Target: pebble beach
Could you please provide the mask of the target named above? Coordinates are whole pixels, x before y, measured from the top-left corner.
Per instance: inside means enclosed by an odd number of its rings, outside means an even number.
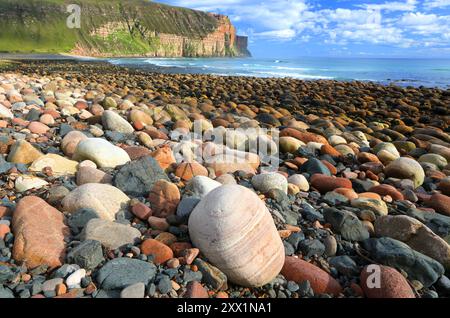
[[[70,60],[19,60],[0,62],[0,298],[441,298],[450,296],[450,142],[449,127],[450,89],[388,86],[370,82],[322,80],[308,81],[292,79],[156,73],[116,66],[107,63]]]

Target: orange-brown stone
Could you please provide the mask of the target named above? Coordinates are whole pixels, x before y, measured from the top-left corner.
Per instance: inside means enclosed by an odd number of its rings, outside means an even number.
[[[184,264],[191,265],[200,252],[199,249],[195,248],[191,248],[183,251],[183,256]]]
[[[382,200],[381,196],[379,194],[371,192],[366,192],[358,194],[358,197],[361,198],[371,199],[378,200]]]
[[[3,240],[6,235],[6,234],[10,233],[10,227],[8,225],[4,224],[0,224],[0,239]]]
[[[313,290],[314,290],[315,294],[331,294],[337,296],[342,292],[342,288],[336,280],[323,270],[316,266],[312,264],[291,256],[287,256],[283,267],[281,271],[282,275],[288,280],[300,283],[304,281],[309,281]]]
[[[142,220],[146,220],[152,215],[152,211],[149,207],[144,204],[140,202],[132,206],[131,212],[137,217]]]
[[[176,242],[171,245],[170,246],[175,256],[178,257],[183,256],[183,252],[187,249],[193,248],[191,247],[193,246],[189,243],[185,242]]]
[[[189,181],[191,179],[196,176],[208,176],[208,170],[200,164],[197,162],[193,162],[189,163],[185,162],[180,164],[177,168],[175,172],[175,175],[185,181]]]
[[[369,180],[379,181],[379,177],[371,171],[369,170],[365,172],[367,173],[366,174],[367,178],[371,179]]]
[[[234,173],[238,171],[242,171],[248,174],[252,175],[256,174],[256,170],[249,164],[245,162],[214,162],[208,165],[209,168],[213,169],[217,177],[218,177],[225,174],[230,174]]]
[[[158,265],[164,263],[173,258],[173,253],[170,247],[154,239],[146,239],[141,245],[141,252],[147,256],[152,255],[154,256],[154,263]]]
[[[326,138],[322,136],[313,133],[307,132],[303,132],[293,128],[284,128],[280,133],[280,137],[293,137],[305,143],[311,142],[315,142],[325,144],[323,145],[328,145],[328,142]]]
[[[50,128],[46,125],[42,123],[38,122],[31,122],[28,126],[27,128],[33,133],[38,134],[45,134]]]
[[[351,200],[357,199],[358,198],[358,194],[352,189],[344,188],[338,188],[333,191],[344,196],[348,199]]]
[[[316,174],[311,177],[311,185],[320,192],[322,193],[326,193],[334,190],[339,188],[343,188],[352,189],[352,182],[349,180],[344,178],[340,178],[332,177],[320,174]]]
[[[54,208],[38,197],[32,196],[28,196],[20,200],[13,215],[12,224],[13,232],[15,236],[15,240],[13,248],[13,258],[20,263],[24,263],[30,269],[43,265],[47,265],[51,268],[55,268],[62,265],[64,261],[66,249],[64,240],[70,233],[68,228],[64,223],[64,215]]]
[[[321,160],[321,161],[328,169],[332,175],[336,175],[337,173],[337,168],[331,164],[331,163],[326,160]]]
[[[406,280],[398,271],[393,268],[386,266],[375,265],[379,271],[370,269],[370,267],[365,267],[361,273],[360,277],[361,281],[361,286],[367,298],[415,298],[414,292]],[[380,275],[379,279],[380,285],[378,288],[370,285],[374,281],[373,276],[378,274]]]
[[[307,158],[297,157],[293,159],[292,162],[293,163],[297,165],[299,167],[306,163],[308,160]]]
[[[178,205],[180,201],[180,192],[177,186],[174,184],[165,180],[158,180],[154,185],[150,192],[148,200],[151,204],[153,215],[157,217],[166,217],[175,213]]]
[[[164,170],[168,168],[173,164],[176,162],[175,158],[171,149],[169,146],[163,146],[155,151],[155,152],[151,153],[151,156],[159,163],[160,167]]]
[[[444,215],[450,216],[450,197],[442,194],[436,193],[437,194],[433,194],[427,202],[427,205],[432,208],[437,212]]]
[[[373,162],[374,163],[381,163],[381,162],[378,157],[374,154],[366,152],[360,152],[357,156],[357,160],[361,163]]]
[[[148,148],[137,146],[128,146],[130,147],[125,147],[124,149],[127,153],[129,156],[131,160],[137,160],[141,158],[146,156],[150,156],[151,154],[150,150],[146,149]]]
[[[322,146],[320,151],[322,155],[329,155],[333,157],[342,157],[342,154],[338,151],[332,146],[328,144],[326,144]]]
[[[439,181],[445,178],[446,178],[446,174],[442,173],[444,172],[433,170],[427,170],[425,174],[426,176],[427,177],[433,180]]]
[[[397,200],[404,200],[404,198],[403,194],[394,187],[390,185],[384,184],[370,188],[372,189],[368,191],[376,193],[382,196],[384,196],[388,195],[392,197],[392,199]]]
[[[450,178],[443,178],[438,184],[438,189],[443,192],[442,193],[446,195],[450,195]]]
[[[153,139],[160,139],[167,140],[169,139],[168,136],[164,133],[160,131],[155,128],[151,129],[152,128],[147,128],[147,129],[143,131],[145,132]]]
[[[184,298],[196,298],[200,299],[205,298],[209,298],[209,295],[207,291],[199,282],[195,281],[192,281],[187,284],[187,289]]]
[[[62,284],[58,284],[56,287],[56,295],[59,296],[63,295],[67,293],[67,288],[65,284],[63,282]]]
[[[148,218],[148,222],[151,228],[158,231],[166,231],[169,229],[170,225],[166,220],[165,218],[161,218],[153,216],[151,216]]]

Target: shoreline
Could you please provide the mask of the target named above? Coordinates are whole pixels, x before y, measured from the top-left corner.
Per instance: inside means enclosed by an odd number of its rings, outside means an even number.
[[[327,94],[336,95],[334,86],[340,86],[342,91],[349,91],[356,96],[348,95],[338,96],[350,105],[354,103],[353,97],[377,99],[380,91],[384,93],[388,99],[391,95],[413,93],[439,95],[448,96],[450,88],[446,89],[438,87],[404,87],[393,83],[385,84],[372,81],[360,81],[354,80],[344,81],[332,79],[308,80],[273,77],[259,77],[205,74],[180,73],[174,72],[163,72],[161,67],[152,65],[145,69],[115,65],[107,61],[99,60],[86,61],[75,59],[48,60],[44,59],[28,60],[18,60],[11,66],[0,66],[0,71],[17,71],[23,74],[65,74],[71,77],[87,76],[95,79],[100,82],[105,81],[114,81],[119,73],[125,74],[132,82],[138,80],[151,86],[157,84],[164,94],[169,94],[183,98],[201,96],[201,90],[210,89],[214,95],[217,91],[216,85],[225,85],[225,90],[232,94],[233,98],[221,91],[219,96],[212,98],[221,101],[231,101],[248,105],[261,102],[257,95],[249,99],[236,97],[244,83],[260,88],[265,85],[269,92],[278,89],[292,91],[292,85],[303,90],[311,88],[311,94],[322,94],[323,90]],[[323,102],[308,98],[305,102],[298,102],[298,97],[294,94],[288,97],[288,108],[306,110],[311,109],[314,114],[320,114],[329,111],[320,106]],[[352,113],[356,114],[356,118],[363,119],[361,113],[370,113],[369,108],[360,109],[350,107]],[[284,107],[284,101],[269,99],[269,106]],[[384,120],[390,109],[383,109],[377,118]],[[422,115],[439,118],[426,111]],[[412,102],[418,105],[424,102],[416,100]],[[399,108],[394,102],[389,101],[394,108]],[[168,83],[168,89],[164,89],[164,82]],[[358,94],[359,90],[367,92],[367,94]],[[303,99],[310,94],[303,92]],[[172,89],[180,86],[181,90]],[[442,107],[448,107],[443,102]],[[201,84],[199,86],[193,85],[195,83]],[[330,106],[334,107],[339,106],[335,104]],[[441,128],[446,129],[447,124]],[[416,110],[416,106],[411,106]]]
[[[205,72],[201,67],[165,66],[161,66],[149,63],[145,65],[141,64],[113,64],[110,60],[119,59],[127,59],[127,57],[88,57],[65,54],[12,54],[0,53],[0,59],[13,60],[25,62],[30,61],[63,61],[76,63],[80,62],[91,63],[106,63],[110,65],[115,66],[147,72],[157,72],[163,74],[184,74],[218,76],[238,78],[251,78],[274,79],[281,79],[305,81],[318,81],[327,80],[339,82],[355,82],[372,83],[377,85],[390,86],[394,85],[402,88],[411,87],[418,88],[424,85],[414,84],[415,82],[420,83],[420,80],[412,80],[407,78],[394,80],[389,79],[383,80],[368,80],[346,79],[324,79],[317,76],[319,78],[298,78],[286,76],[273,76],[269,75],[263,76],[240,75],[226,74],[217,74]],[[441,85],[423,86],[427,88],[433,88],[445,90],[450,90],[450,83]],[[160,58],[156,57],[151,59],[179,59],[177,58]],[[142,57],[139,59],[147,59],[147,57]],[[228,59],[233,60],[233,58]]]

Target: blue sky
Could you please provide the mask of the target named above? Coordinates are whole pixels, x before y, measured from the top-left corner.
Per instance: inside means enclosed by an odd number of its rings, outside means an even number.
[[[376,0],[268,0],[264,1],[250,0],[160,0],[159,2],[228,15],[237,28],[240,34],[249,36],[251,53],[257,57],[291,57],[309,56],[368,57],[427,57],[450,58],[450,0],[402,0],[394,1]]]

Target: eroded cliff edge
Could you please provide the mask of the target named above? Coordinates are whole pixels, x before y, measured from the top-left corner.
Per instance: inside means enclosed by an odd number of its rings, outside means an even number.
[[[83,56],[106,57],[124,56],[129,57],[143,56],[154,57],[227,57],[250,56],[247,46],[247,37],[238,36],[229,18],[225,16],[155,3],[145,0],[18,0],[0,0],[0,52],[19,53],[66,53]],[[80,28],[69,29],[65,22],[70,14],[67,10],[67,4],[77,4],[81,6]]]

